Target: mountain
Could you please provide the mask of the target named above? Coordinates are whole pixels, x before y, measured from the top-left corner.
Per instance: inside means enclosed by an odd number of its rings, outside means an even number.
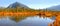
[[[16,2],[14,3],[9,5],[7,8],[13,8],[20,7],[29,8],[27,6],[18,2]]]
[[[53,6],[46,9],[51,10],[60,11],[60,5],[56,5],[58,6]]]

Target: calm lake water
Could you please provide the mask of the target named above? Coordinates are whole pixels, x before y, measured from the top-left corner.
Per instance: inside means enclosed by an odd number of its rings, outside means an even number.
[[[26,18],[19,21],[20,22],[16,22],[12,20],[11,20],[8,18],[4,18],[0,19],[0,26],[48,26],[49,21],[50,22],[53,22],[55,20],[53,19],[48,18],[44,18],[37,16],[28,16],[30,17],[26,17]]]

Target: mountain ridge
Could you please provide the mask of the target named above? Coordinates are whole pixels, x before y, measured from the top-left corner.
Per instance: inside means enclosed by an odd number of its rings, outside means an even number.
[[[17,2],[11,4],[6,8],[13,8],[20,7],[29,8],[29,7],[21,3]]]
[[[46,9],[51,10],[60,11],[60,5],[56,5],[58,6],[53,6]]]

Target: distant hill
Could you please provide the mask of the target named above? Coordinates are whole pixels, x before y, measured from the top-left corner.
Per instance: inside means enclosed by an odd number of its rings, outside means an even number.
[[[53,6],[46,9],[51,10],[60,11],[60,5],[56,5],[58,6]]]
[[[17,2],[14,3],[9,5],[7,8],[13,8],[20,7],[29,8],[27,6],[21,3]]]
[[[27,6],[18,2],[14,2],[16,3],[11,4],[6,8],[2,8],[4,9],[0,8],[0,12],[3,12],[1,11],[6,12],[33,12],[37,11],[37,12],[41,10],[37,10],[30,8]]]

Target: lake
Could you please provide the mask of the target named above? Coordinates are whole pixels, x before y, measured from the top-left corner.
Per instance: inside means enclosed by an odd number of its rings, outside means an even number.
[[[0,26],[48,26],[48,23],[55,21],[53,20],[55,19],[45,18],[37,16],[30,16],[28,17],[27,17],[23,19],[21,19],[17,22],[13,20],[11,20],[11,19],[7,17],[8,18],[4,18],[0,19]]]

